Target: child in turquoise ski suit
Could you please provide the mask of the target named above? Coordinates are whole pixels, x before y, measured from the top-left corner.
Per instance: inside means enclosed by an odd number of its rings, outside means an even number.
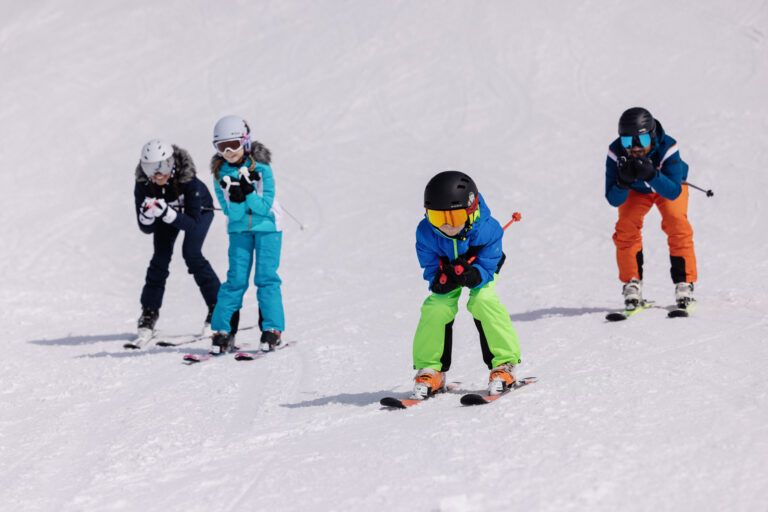
[[[221,286],[212,318],[213,340],[214,350],[227,351],[233,349],[237,314],[242,306],[252,266],[254,270],[254,282],[259,309],[259,326],[261,330],[261,349],[267,351],[279,345],[285,326],[281,289],[281,280],[277,272],[279,266],[282,238],[280,208],[276,198],[274,174],[270,165],[271,155],[268,149],[260,143],[250,139],[250,129],[244,120],[236,116],[227,116],[218,122],[214,131],[214,145],[217,150],[211,161],[211,169],[214,176],[214,192],[226,216],[229,236],[229,268],[226,281]]]

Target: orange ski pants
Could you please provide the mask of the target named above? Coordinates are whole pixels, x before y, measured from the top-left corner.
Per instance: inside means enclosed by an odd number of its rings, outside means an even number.
[[[666,199],[656,193],[645,194],[630,190],[627,200],[618,208],[618,217],[613,238],[617,251],[617,260],[619,271],[619,278],[623,283],[635,278],[642,281],[642,231],[644,217],[655,203],[662,217],[661,227],[667,236],[671,263],[671,275],[673,283],[684,282],[695,282],[697,278],[696,261],[693,240],[693,231],[687,217],[689,189],[687,185],[682,185],[682,193],[674,200]]]

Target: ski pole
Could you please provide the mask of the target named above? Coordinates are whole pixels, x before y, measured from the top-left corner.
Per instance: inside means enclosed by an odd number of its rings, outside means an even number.
[[[305,230],[305,225],[302,223],[293,215],[287,210],[283,207],[281,206],[282,210],[292,218],[293,220],[299,224],[301,230]],[[219,211],[223,210],[221,208],[211,207],[202,207],[201,210],[204,211]]]
[[[683,184],[689,185],[688,186],[700,191],[705,192],[707,197],[712,197],[714,194],[712,190],[710,189],[704,189],[684,180],[682,183]]]
[[[510,221],[506,223],[503,227],[504,232],[513,223],[521,220],[522,216],[519,212],[514,212]],[[461,275],[465,270],[462,265],[454,266],[454,271],[456,275]],[[444,272],[440,278],[440,284],[445,284],[447,281],[447,277]],[[470,264],[476,259],[476,255],[470,258],[467,263]],[[442,261],[440,264],[441,271],[442,269]]]
[[[281,205],[282,210],[299,225],[301,231],[305,229],[305,225],[298,219],[289,211],[284,207]]]

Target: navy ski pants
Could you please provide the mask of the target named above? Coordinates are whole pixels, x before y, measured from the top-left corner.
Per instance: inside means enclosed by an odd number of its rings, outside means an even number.
[[[147,270],[145,283],[141,296],[141,305],[147,308],[160,309],[162,302],[175,242],[180,230],[158,220],[153,235],[154,253]],[[193,275],[206,304],[215,304],[220,286],[220,282],[207,259],[202,255],[202,247],[213,218],[213,212],[206,212],[201,214],[200,220],[194,229],[185,231],[182,247],[182,254],[188,269],[189,273]]]

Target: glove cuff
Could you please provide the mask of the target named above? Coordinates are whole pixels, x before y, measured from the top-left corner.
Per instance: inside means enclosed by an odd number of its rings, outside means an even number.
[[[162,215],[162,219],[165,223],[170,224],[174,222],[176,220],[177,216],[177,211],[173,208],[169,206],[168,206],[163,216]]]
[[[144,215],[143,216],[143,212],[138,214],[138,219],[141,224],[145,226],[148,226],[153,224],[156,218],[152,217],[148,217]]]

